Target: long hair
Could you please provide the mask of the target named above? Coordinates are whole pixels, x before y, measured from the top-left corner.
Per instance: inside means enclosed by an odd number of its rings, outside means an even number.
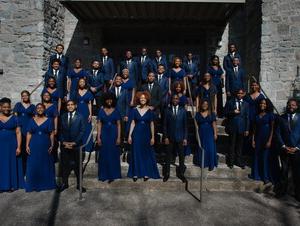
[[[198,110],[199,112],[203,112],[203,111],[202,107],[203,103],[207,102],[208,106],[208,115],[211,115],[212,109],[210,101],[208,99],[204,98],[203,100],[202,98],[199,102],[199,109]]]
[[[265,112],[269,113],[273,112],[274,108],[274,107],[270,99],[266,98],[264,98],[260,100],[257,102],[256,108],[258,111],[258,113],[261,113],[262,112],[260,108],[260,105],[262,101],[265,101],[266,103],[266,108]]]

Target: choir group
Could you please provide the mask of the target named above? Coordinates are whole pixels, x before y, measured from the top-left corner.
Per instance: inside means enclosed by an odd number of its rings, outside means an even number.
[[[199,69],[200,61],[190,51],[183,58],[173,57],[170,63],[159,48],[152,59],[148,54],[147,48],[142,48],[140,55],[134,57],[131,50],[126,51],[124,60],[116,66],[107,49],[102,47],[100,55],[91,62],[91,69],[84,69],[80,59],[75,59],[71,68],[68,58],[63,54],[64,46],[60,44],[56,46],[56,53],[50,57],[48,70],[44,76],[44,85],[41,95],[41,103],[33,105],[30,100],[30,93],[26,90],[21,92],[21,100],[11,110],[11,101],[7,98],[2,98],[0,107],[0,191],[11,191],[24,187],[28,192],[55,189],[62,191],[68,188],[68,176],[73,169],[79,184],[79,148],[84,144],[84,152],[91,152],[95,150],[93,139],[89,139],[92,129],[93,112],[97,113],[97,131],[96,144],[99,149],[98,164],[98,180],[110,182],[121,177],[120,155],[122,150],[127,152],[129,167],[127,176],[136,181],[141,178],[146,182],[149,178],[160,179],[154,148],[158,140],[164,144],[163,181],[167,181],[170,175],[170,165],[177,155],[179,159],[179,165],[176,169],[176,173],[181,182],[186,182],[185,173],[185,156],[193,152],[194,165],[201,166],[201,149],[191,151],[189,146],[188,115],[188,106],[195,106],[196,112],[193,116],[197,124],[201,145],[205,153],[204,166],[211,170],[218,166],[218,158],[216,149],[217,131],[217,118],[223,118],[223,124],[229,136],[227,163],[229,168],[236,166],[244,169],[245,165],[242,153],[249,152],[253,157],[251,179],[274,184],[274,190],[279,197],[287,193],[289,168],[292,168],[296,198],[300,200],[300,116],[297,112],[298,102],[294,98],[288,101],[286,111],[282,116],[274,114],[272,103],[262,93],[258,82],[250,82],[250,92],[246,95],[247,77],[242,65],[242,60],[234,44],[229,45],[228,54],[223,58],[223,68],[217,55],[212,56],[205,72],[201,74]],[[59,160],[60,164],[58,175],[63,179],[59,187],[56,183],[55,162]],[[162,134],[161,139],[157,138],[156,134]]]

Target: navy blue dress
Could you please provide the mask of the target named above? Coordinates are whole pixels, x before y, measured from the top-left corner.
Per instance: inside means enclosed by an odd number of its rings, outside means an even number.
[[[92,129],[92,122],[88,122],[88,118],[90,114],[88,106],[89,102],[93,100],[94,98],[93,94],[89,91],[87,91],[84,95],[80,96],[78,92],[77,96],[77,100],[76,98],[77,104],[77,110],[83,117],[85,121],[85,133],[83,139],[83,143],[84,145],[87,141],[89,136]],[[83,149],[87,152],[91,152],[93,148],[93,139],[90,139],[89,144]]]
[[[48,92],[49,93],[51,98],[51,102],[57,106],[58,106],[58,102],[61,97],[62,99],[62,97],[59,93],[58,89],[56,89],[51,93],[48,91],[46,87],[45,87],[42,92],[42,96],[45,92]]]
[[[252,98],[249,93],[248,95],[246,95],[244,99],[249,105],[249,112],[250,128],[253,122],[254,123],[255,123],[255,119],[258,112],[258,109],[257,109],[259,101],[266,98],[265,97],[263,94],[260,94],[257,98],[253,99]]]
[[[199,134],[201,142],[201,144],[205,152],[204,155],[204,167],[208,167],[210,171],[211,170],[218,166],[218,158],[216,148],[216,144],[214,139],[214,135],[213,122],[216,121],[216,116],[213,112],[212,114],[207,116],[208,117],[203,117],[200,113],[196,113],[195,118],[197,122],[199,130]],[[195,165],[200,166],[201,166],[202,152],[198,149],[195,153],[193,161]]]
[[[103,109],[100,109],[97,119],[102,122],[101,134],[101,138],[102,144],[99,151],[98,173],[98,177],[100,181],[111,180],[121,178],[120,154],[120,148],[116,145],[117,135],[118,137],[117,121],[120,121],[121,119],[120,113],[115,109],[111,114],[107,115]]]
[[[171,79],[171,83],[174,83],[176,81],[182,81],[183,83],[184,77],[186,77],[186,73],[184,69],[181,69],[181,70],[177,72],[172,69],[170,69],[168,75]]]
[[[76,100],[77,93],[78,87],[78,82],[80,78],[82,78],[87,77],[88,73],[83,69],[77,73],[73,70],[75,69],[71,69],[68,73],[68,78],[72,79],[71,80],[70,95],[69,99],[70,98],[72,100]]]
[[[255,118],[255,132],[254,136],[255,144],[255,148],[254,159],[251,174],[251,178],[255,180],[261,180],[266,182],[269,181],[273,181],[271,177],[270,170],[271,172],[270,159],[270,150],[265,147],[270,135],[272,122],[274,122],[275,118],[273,113],[266,113],[265,115],[261,116],[257,115]]]
[[[49,117],[41,125],[37,125],[34,119],[30,120],[27,130],[32,136],[30,141],[29,146],[31,152],[27,159],[26,180],[25,188],[26,192],[47,190],[56,189],[55,172],[55,166],[54,159],[53,155],[48,152],[49,147],[51,146],[50,135],[53,130],[53,122]]]
[[[150,178],[156,179],[160,178],[156,162],[155,155],[153,148],[150,143],[151,137],[151,132],[150,123],[154,121],[155,116],[153,112],[148,110],[142,117],[136,108],[132,110],[132,118],[135,122],[135,126],[132,133],[131,157],[129,162],[128,177],[133,177],[135,176],[139,178],[148,176]]]
[[[208,71],[209,75],[210,73],[212,77],[212,81],[213,85],[217,88],[218,93],[222,93],[222,80],[221,78],[224,73],[223,69],[220,67],[216,70],[211,66],[209,66],[207,71]]]
[[[44,110],[46,111],[44,112],[45,116],[54,120],[54,118],[58,116],[58,110],[56,105],[54,104],[53,104]]]
[[[22,165],[22,159],[20,156],[16,156],[17,142],[16,133],[16,129],[18,126],[18,122],[17,117],[13,115],[5,122],[0,121],[0,151],[1,155],[0,162],[0,191],[16,190],[24,187],[24,181]]]

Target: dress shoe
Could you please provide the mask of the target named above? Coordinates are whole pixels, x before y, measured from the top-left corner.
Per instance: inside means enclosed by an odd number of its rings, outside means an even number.
[[[185,177],[183,176],[185,175],[178,175],[178,178],[184,183],[188,182],[187,181]]]
[[[228,165],[229,168],[232,169],[235,167],[232,165]]]
[[[163,177],[163,182],[167,182],[169,178],[169,175],[167,175]]]
[[[134,183],[135,182],[139,179],[135,177],[133,179]]]
[[[85,193],[86,192],[86,188],[84,187],[82,187],[82,193]],[[77,185],[76,189],[79,190],[79,185]]]
[[[57,188],[57,190],[58,192],[62,192],[68,188],[70,186],[67,184],[63,184]]]
[[[108,184],[112,183],[114,180],[112,179],[110,180],[108,180]]]
[[[145,181],[149,180],[149,177],[144,177],[144,181]]]

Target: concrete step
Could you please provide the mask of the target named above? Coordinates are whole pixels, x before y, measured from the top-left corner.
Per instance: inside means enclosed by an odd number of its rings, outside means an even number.
[[[145,192],[153,190],[168,191],[184,191],[186,190],[193,191],[196,196],[200,195],[199,194],[200,186],[200,180],[192,180],[186,179],[189,181],[186,183],[182,183],[182,181],[178,179],[170,179],[166,182],[164,182],[160,179],[155,180],[151,179],[145,182],[141,179],[135,182],[131,179],[127,178],[116,180],[112,183],[102,182],[95,178],[83,178],[83,186],[89,190],[101,189],[126,190],[136,191],[141,192]],[[261,186],[261,182],[255,182],[255,181],[235,179],[236,180],[228,179],[222,179],[224,180],[216,179],[205,179],[203,182],[203,191],[247,191],[251,192],[257,190]],[[70,185],[75,186],[76,182],[75,178],[70,177],[69,180]]]

